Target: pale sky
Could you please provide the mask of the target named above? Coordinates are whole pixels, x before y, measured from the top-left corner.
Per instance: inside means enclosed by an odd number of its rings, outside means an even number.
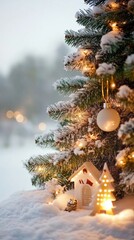
[[[40,56],[48,56],[53,57],[53,53],[56,48],[58,43],[63,42],[64,44],[64,36],[65,30],[77,30],[83,27],[76,23],[75,14],[79,9],[87,9],[88,5],[84,4],[84,0],[0,0],[0,59],[0,72],[7,73],[12,65],[17,61],[20,60],[28,54],[32,54]]]

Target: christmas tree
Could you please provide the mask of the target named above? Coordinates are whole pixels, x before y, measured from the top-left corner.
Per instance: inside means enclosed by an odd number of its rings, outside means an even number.
[[[25,165],[28,170],[32,175],[32,184],[38,186],[44,186],[45,183],[55,177],[61,185],[68,187],[69,183],[68,179],[72,173],[85,162],[90,161],[101,171],[105,161],[115,181],[116,192],[119,196],[120,188],[127,192],[132,192],[134,188],[134,175],[133,171],[134,161],[134,120],[133,112],[134,108],[133,101],[134,93],[133,89],[134,69],[134,1],[118,0],[84,0],[87,5],[87,10],[79,10],[76,14],[76,22],[83,26],[78,32],[71,30],[65,32],[65,42],[70,45],[76,48],[76,52],[65,57],[64,64],[66,70],[75,70],[79,71],[84,75],[71,78],[61,79],[55,82],[55,89],[64,95],[69,96],[68,101],[62,101],[48,107],[47,111],[50,117],[58,122],[56,130],[52,131],[48,134],[43,134],[36,138],[36,144],[42,147],[50,147],[56,149],[55,153],[35,157],[28,160]]]

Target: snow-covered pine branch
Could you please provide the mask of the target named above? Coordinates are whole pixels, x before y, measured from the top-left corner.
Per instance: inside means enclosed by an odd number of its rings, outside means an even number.
[[[68,78],[60,79],[56,81],[53,85],[55,89],[59,91],[60,93],[67,94],[69,93],[70,95],[71,92],[75,92],[80,88],[84,86],[84,84],[86,84],[89,79],[89,78],[81,76],[74,76],[76,77]],[[72,61],[71,56],[70,54],[67,58],[66,56],[66,61],[64,62]]]

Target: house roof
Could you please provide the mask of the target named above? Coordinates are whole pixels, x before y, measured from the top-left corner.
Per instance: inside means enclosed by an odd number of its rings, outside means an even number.
[[[96,180],[97,181],[99,182],[99,180],[101,173],[92,163],[91,161],[87,162],[86,162],[77,169],[69,178],[70,182],[71,180],[71,179],[77,175],[83,168],[86,168],[93,176]]]

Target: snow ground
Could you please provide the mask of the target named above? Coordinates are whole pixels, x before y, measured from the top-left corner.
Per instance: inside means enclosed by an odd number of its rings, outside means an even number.
[[[130,196],[122,200],[118,201],[118,206],[123,206],[122,209],[127,207],[131,209],[124,210],[116,215],[112,216],[108,215],[99,214],[95,216],[89,216],[89,210],[79,210],[70,212],[62,211],[57,207],[52,204],[45,204],[45,194],[46,194],[44,190],[32,190],[18,193],[13,195],[7,200],[0,203],[0,239],[3,240],[70,240],[127,240],[133,240],[134,232],[133,227],[134,213],[131,205],[134,198]]]

